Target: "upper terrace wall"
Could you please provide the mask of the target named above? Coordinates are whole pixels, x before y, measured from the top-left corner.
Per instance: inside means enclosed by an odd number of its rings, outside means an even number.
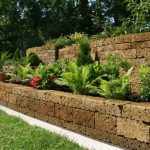
[[[99,60],[105,60],[105,59],[108,54],[112,54],[116,53],[120,54],[122,58],[126,58],[129,59],[135,63],[137,63],[137,65],[145,62],[145,58],[149,58],[150,56],[150,32],[145,32],[147,33],[132,34],[119,36],[105,39],[98,40],[91,43],[92,52],[91,53],[93,59],[95,59],[95,55]],[[37,47],[31,48],[27,50],[27,53],[33,52],[37,54],[46,64],[55,60],[55,48],[54,46],[46,47],[48,46],[43,46],[41,47]],[[68,58],[71,59],[77,56],[79,49],[77,45],[74,45],[60,49],[59,50],[58,55],[58,59]]]
[[[91,43],[91,49],[92,47],[91,55],[94,60],[95,58],[95,57],[100,60],[105,60],[107,55],[110,54],[118,53],[122,58],[126,58],[132,60],[133,62],[138,61],[138,65],[140,61],[140,63],[144,63],[145,59],[150,57],[150,32],[146,32],[146,33],[135,34],[125,35],[115,37],[104,39],[98,40]],[[59,59],[66,58],[73,58],[77,56],[78,51],[79,51],[77,46],[73,45],[72,47],[67,47],[59,50]]]
[[[27,54],[28,54],[32,52],[36,54],[37,56],[38,54],[38,56],[43,62],[47,64],[51,62],[54,62],[55,60],[55,47],[53,46],[48,46],[50,47],[46,46],[43,46],[39,47],[30,48],[27,50]]]

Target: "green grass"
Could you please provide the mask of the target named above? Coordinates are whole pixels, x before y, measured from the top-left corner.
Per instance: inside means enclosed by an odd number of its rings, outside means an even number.
[[[10,116],[5,113],[1,111],[0,112],[0,150],[84,150],[84,148],[82,148],[76,144],[70,141],[69,141],[65,138],[45,130],[38,127],[32,126],[31,126],[19,118]]]

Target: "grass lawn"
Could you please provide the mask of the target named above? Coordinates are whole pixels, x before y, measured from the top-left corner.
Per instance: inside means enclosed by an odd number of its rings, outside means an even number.
[[[31,126],[19,118],[10,116],[5,113],[1,111],[0,112],[0,150],[82,150],[85,148],[82,148],[76,144],[70,141],[69,141],[65,138],[45,130],[38,127],[32,126]]]

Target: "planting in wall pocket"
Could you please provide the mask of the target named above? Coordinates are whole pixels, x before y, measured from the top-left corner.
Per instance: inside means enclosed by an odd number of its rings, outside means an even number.
[[[3,67],[6,60],[8,60],[9,56],[8,53],[1,53],[0,56],[0,81],[4,82],[6,78],[6,75],[4,71],[3,73]]]

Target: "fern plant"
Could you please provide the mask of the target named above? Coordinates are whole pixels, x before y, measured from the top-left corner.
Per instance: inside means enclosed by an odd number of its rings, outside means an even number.
[[[0,53],[0,73],[3,69],[3,66],[5,62],[5,61],[9,59],[9,54],[7,52],[4,52]]]
[[[28,83],[32,77],[33,71],[29,64],[25,66],[19,65],[17,71],[17,75],[22,79],[20,80],[24,83]]]
[[[129,91],[129,85],[130,81],[129,78],[128,78],[131,73],[133,69],[134,68],[130,68],[125,75],[123,75],[115,79],[108,80],[104,80],[101,76],[95,79],[91,84],[91,85],[89,84],[88,86],[90,93],[95,94],[99,94],[97,95],[103,96],[107,98],[122,99],[126,99],[128,97]],[[98,83],[99,81],[99,86],[95,86],[95,82]]]
[[[19,65],[18,64],[17,71],[16,73],[7,73],[7,75],[8,81],[16,83],[22,83],[27,84],[33,77],[33,73],[34,73],[32,69],[29,64],[25,66]]]
[[[119,56],[119,55],[115,54],[117,55],[108,55],[106,61],[101,63],[99,62],[95,62],[90,65],[90,81],[91,81],[99,77],[99,75],[102,79],[106,80],[117,79],[119,76],[119,71],[121,67],[126,73],[131,67],[131,63],[127,60],[122,60]]]
[[[73,92],[75,94],[86,94],[87,92],[87,86],[89,83],[89,76],[90,70],[89,66],[80,67],[79,68],[75,62],[70,62],[69,65],[68,71],[67,71],[63,73],[63,77],[56,80],[56,83],[59,85],[64,86],[64,85],[69,87]]]
[[[41,64],[34,70],[33,77],[37,77],[37,76],[42,78],[43,75],[46,74],[48,67],[47,65],[43,65]]]
[[[140,99],[143,101],[150,101],[150,65],[146,64],[148,65],[144,64],[146,65],[142,65],[140,68],[139,73],[139,78],[141,82],[140,85]]]

